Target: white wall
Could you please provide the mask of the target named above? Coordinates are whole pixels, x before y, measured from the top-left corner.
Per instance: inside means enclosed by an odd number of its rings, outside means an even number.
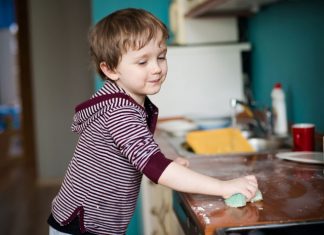
[[[39,180],[43,181],[57,179],[61,179],[66,171],[67,165],[72,156],[77,137],[70,129],[73,114],[75,105],[87,99],[93,92],[93,83],[88,54],[87,33],[91,24],[90,9],[90,0],[80,0],[30,0],[29,4],[32,66],[33,96],[34,101],[36,136],[36,146]]]

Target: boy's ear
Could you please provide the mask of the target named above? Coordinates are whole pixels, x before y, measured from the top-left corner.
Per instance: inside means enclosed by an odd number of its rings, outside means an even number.
[[[119,79],[118,73],[114,70],[112,70],[107,66],[106,62],[101,62],[100,64],[100,68],[103,73],[110,79],[116,81]]]

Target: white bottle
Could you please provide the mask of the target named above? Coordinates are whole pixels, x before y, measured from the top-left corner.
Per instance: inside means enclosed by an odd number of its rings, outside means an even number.
[[[285,94],[280,83],[276,83],[271,93],[272,103],[273,116],[274,118],[273,120],[274,128],[273,130],[275,135],[282,136],[287,136],[288,131],[287,124],[287,117],[285,99]]]

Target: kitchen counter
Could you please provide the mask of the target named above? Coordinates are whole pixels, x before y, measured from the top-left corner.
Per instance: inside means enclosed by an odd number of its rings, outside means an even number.
[[[176,214],[185,234],[200,234],[211,235],[225,227],[234,228],[244,226],[248,226],[295,223],[316,222],[320,221],[324,226],[324,165],[308,164],[282,160],[276,158],[275,154],[252,154],[244,156],[226,156],[190,158],[190,168],[198,172],[221,179],[229,179],[249,174],[253,174],[257,177],[260,189],[263,195],[263,201],[254,203],[248,203],[247,206],[240,208],[233,208],[227,207],[221,197],[173,192],[173,206]],[[177,154],[167,140],[167,136],[162,133],[157,133],[157,139],[163,152],[168,156],[175,158]]]

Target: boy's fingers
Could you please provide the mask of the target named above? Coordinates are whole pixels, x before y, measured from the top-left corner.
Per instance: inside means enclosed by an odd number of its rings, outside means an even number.
[[[258,187],[258,185],[256,177],[254,175],[250,175],[245,177],[249,182],[251,184],[257,187]]]

